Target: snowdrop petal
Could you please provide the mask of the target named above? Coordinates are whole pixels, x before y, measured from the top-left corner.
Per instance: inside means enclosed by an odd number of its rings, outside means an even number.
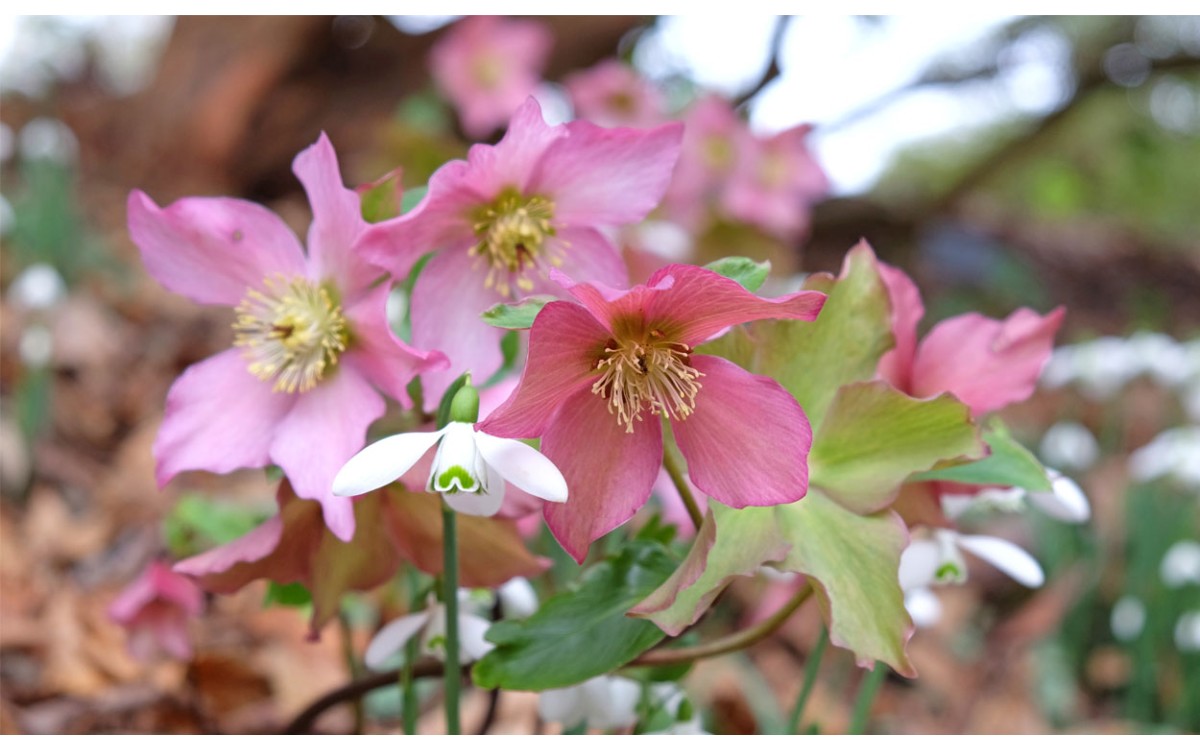
[[[503,478],[517,487],[535,496],[551,502],[566,502],[568,495],[568,488],[565,480],[552,461],[530,446],[514,439],[496,437],[480,431],[475,431],[475,441],[480,453],[489,466]]]
[[[487,476],[484,482],[484,487],[483,491],[476,493],[459,492],[455,493],[443,493],[443,498],[455,511],[469,515],[482,516],[494,516],[502,506],[505,493],[505,483],[498,473],[490,465],[485,467]]]
[[[1044,582],[1044,574],[1038,562],[1027,552],[1009,541],[994,537],[962,535],[958,537],[958,542],[961,547],[990,563],[1023,585],[1033,588],[1041,586]]]
[[[942,611],[942,606],[938,597],[931,589],[924,587],[905,592],[904,605],[917,628],[925,628],[932,627],[941,619]]]
[[[941,556],[939,545],[931,540],[914,540],[902,553],[899,566],[899,581],[902,589],[908,591],[925,587],[935,582],[937,569]]]
[[[1055,519],[1069,523],[1082,523],[1090,519],[1090,505],[1086,496],[1076,482],[1068,477],[1051,471],[1052,490],[1048,492],[1029,492],[1027,497],[1030,502]]]
[[[402,617],[388,624],[377,633],[368,646],[364,656],[364,662],[371,670],[380,671],[386,668],[386,663],[412,638],[425,626],[430,617],[430,611],[423,611]]]
[[[342,496],[360,495],[393,482],[409,470],[441,437],[443,431],[406,433],[385,438],[368,446],[351,458],[337,473],[333,482],[333,493]]]
[[[627,678],[604,676],[590,680],[582,685],[584,711],[589,727],[606,731],[631,725],[637,720],[636,707],[641,695],[640,684]]]
[[[527,578],[516,577],[502,585],[497,591],[502,609],[505,617],[518,618],[528,617],[538,610],[538,597],[532,585]]]
[[[459,632],[460,654],[462,662],[477,661],[493,649],[494,645],[486,640],[485,635],[491,624],[487,619],[471,614],[460,614],[458,619],[459,625]]]

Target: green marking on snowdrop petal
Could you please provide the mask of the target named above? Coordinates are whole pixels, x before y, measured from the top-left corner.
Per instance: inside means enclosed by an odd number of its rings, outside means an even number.
[[[965,578],[965,572],[956,564],[952,562],[945,562],[938,567],[935,573],[936,580],[943,583],[952,582],[962,582]]]
[[[434,487],[437,492],[478,492],[480,488],[478,479],[463,467],[457,465],[453,465],[438,475]]]

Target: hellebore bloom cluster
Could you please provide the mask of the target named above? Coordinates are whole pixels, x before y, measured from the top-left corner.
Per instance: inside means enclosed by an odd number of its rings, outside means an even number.
[[[227,198],[184,198],[163,209],[138,190],[128,200],[129,230],[149,272],[167,288],[201,303],[235,307],[234,348],[191,366],[175,383],[168,394],[165,416],[154,447],[160,486],[183,470],[201,469],[219,473],[278,464],[301,497],[320,501],[328,527],[343,541],[354,536],[354,514],[350,501],[329,491],[333,474],[363,444],[368,426],[385,412],[384,392],[405,406],[412,405],[405,388],[415,374],[446,363],[441,354],[417,351],[394,336],[386,318],[387,285],[374,284],[382,274],[362,259],[368,239],[357,194],[343,186],[333,147],[324,135],[296,158],[292,168],[304,186],[313,210],[307,253],[281,218],[258,204]]]
[[[204,595],[192,580],[172,570],[166,562],[156,560],[146,567],[139,577],[120,593],[108,608],[110,618],[127,629],[130,635],[129,650],[137,659],[148,660],[160,649],[175,658],[183,660],[191,657],[192,650],[187,627],[188,620],[201,614],[204,608]]]
[[[807,494],[807,459],[812,433],[800,404],[774,380],[750,374],[723,358],[695,353],[695,348],[733,325],[766,317],[813,321],[826,300],[823,293],[806,291],[775,299],[763,299],[712,270],[673,264],[655,273],[646,284],[625,291],[594,283],[577,283],[555,270],[552,275],[576,301],[548,302],[533,323],[525,372],[514,395],[479,425],[481,430],[503,437],[542,437],[541,450],[563,473],[571,494],[571,503],[545,507],[546,522],[565,549],[581,562],[591,542],[629,519],[647,501],[663,458],[662,417],[670,422],[674,438],[687,461],[691,481],[703,492],[732,507],[791,503]]]
[[[435,250],[414,284],[411,303],[414,346],[439,349],[450,358],[451,370],[422,376],[426,402],[436,402],[457,374],[467,370],[482,381],[495,373],[503,362],[499,344],[504,332],[481,321],[478,315],[493,305],[533,293],[558,294],[559,288],[547,280],[548,271],[557,268],[575,277],[611,284],[625,284],[627,273],[616,246],[598,230],[641,220],[657,205],[665,190],[678,154],[682,126],[676,123],[650,130],[606,129],[581,121],[552,127],[546,124],[536,101],[530,98],[516,113],[504,138],[496,146],[473,145],[466,161],[450,161],[431,177],[427,197],[408,214],[372,228],[365,256],[397,278],[404,278],[419,258]]]
[[[577,116],[605,127],[651,127],[662,123],[666,118],[666,100],[655,84],[640,75],[632,68],[616,59],[608,59],[587,70],[569,75],[564,82],[576,109]]]

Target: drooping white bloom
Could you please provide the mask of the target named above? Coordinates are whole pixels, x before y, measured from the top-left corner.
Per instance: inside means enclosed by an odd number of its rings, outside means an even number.
[[[1055,519],[1069,523],[1084,523],[1090,518],[1091,510],[1088,499],[1078,484],[1072,479],[1052,469],[1048,469],[1047,473],[1052,485],[1051,491],[1030,491],[1025,494],[1027,501]]]
[[[538,597],[531,583],[526,578],[515,577],[499,587],[497,591],[503,615],[507,618],[523,618],[532,615],[538,609]]]
[[[382,628],[371,641],[364,655],[364,661],[369,668],[378,671],[386,669],[390,661],[414,637],[420,637],[420,653],[445,661],[445,653],[446,607],[431,596],[426,609],[398,618]],[[480,659],[494,647],[484,636],[491,623],[479,616],[460,609],[458,617],[459,663],[466,664]],[[470,591],[460,590],[460,602],[464,593],[469,595]]]
[[[65,299],[67,292],[65,281],[54,267],[45,263],[35,263],[26,268],[17,275],[9,285],[8,293],[13,302],[19,306],[31,310],[48,310],[54,308]]]
[[[1192,540],[1183,540],[1172,545],[1164,556],[1160,566],[1160,575],[1167,587],[1178,588],[1188,584],[1200,584],[1200,542]]]
[[[344,496],[360,495],[396,481],[436,444],[437,451],[427,484],[427,491],[439,492],[449,505],[457,511],[471,515],[490,516],[498,512],[504,500],[506,481],[527,493],[551,502],[565,502],[568,495],[566,482],[552,462],[532,447],[515,439],[499,438],[477,430],[473,425],[462,422],[451,422],[436,432],[405,433],[385,438],[368,446],[350,459],[334,477],[333,494]]]
[[[942,611],[942,606],[937,595],[929,587],[920,587],[904,591],[904,604],[916,628],[925,628],[932,627],[941,619]]]
[[[1099,444],[1090,430],[1079,422],[1069,421],[1060,421],[1051,426],[1043,436],[1039,451],[1043,459],[1047,464],[1070,470],[1084,470],[1093,465],[1100,455]]]
[[[1115,604],[1110,616],[1110,627],[1115,637],[1122,642],[1129,642],[1135,640],[1142,632],[1146,619],[1146,609],[1141,600],[1131,595],[1127,595],[1120,598]]]
[[[649,689],[651,702],[662,707],[663,711],[672,717],[673,723],[668,727],[660,731],[645,733],[649,735],[706,735],[711,734],[704,730],[701,716],[696,711],[684,692],[676,683],[654,683]]]
[[[1129,465],[1130,475],[1137,481],[1147,482],[1168,476],[1187,487],[1200,487],[1200,461],[1195,460],[1200,453],[1200,426],[1185,426],[1164,431],[1154,438],[1151,442],[1130,454]]]
[[[1195,652],[1200,651],[1200,610],[1193,610],[1184,613],[1176,623],[1174,630],[1174,638],[1177,649],[1182,652]]]
[[[544,721],[558,722],[569,728],[584,722],[588,728],[606,731],[632,725],[637,719],[636,709],[641,693],[640,686],[636,681],[621,677],[602,675],[575,686],[545,691],[540,694],[538,712]]]
[[[948,529],[935,529],[931,538],[913,540],[902,554],[899,567],[899,581],[903,590],[909,591],[937,584],[962,583],[967,579],[967,566],[961,550],[965,550],[985,560],[1025,586],[1038,587],[1044,583],[1044,573],[1035,559],[1027,552],[1011,542],[995,537],[976,535],[964,535]]]

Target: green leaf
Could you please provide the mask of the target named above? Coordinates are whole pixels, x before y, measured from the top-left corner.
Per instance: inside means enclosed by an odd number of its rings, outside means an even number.
[[[286,584],[280,584],[270,580],[267,593],[264,598],[263,607],[277,605],[291,607],[303,607],[312,604],[312,596],[308,589],[303,583],[297,582]]]
[[[401,174],[399,170],[393,170],[375,182],[359,187],[361,215],[369,223],[378,223],[396,217],[400,213],[402,188],[400,180]]]
[[[890,303],[873,253],[868,245],[861,243],[847,254],[840,276],[836,280],[823,273],[809,277],[804,287],[826,292],[829,296],[818,318],[812,322],[790,321],[760,321],[749,324],[700,349],[704,352],[725,357],[752,372],[775,379],[796,398],[804,409],[814,431],[819,428],[829,404],[841,385],[873,377],[880,357],[894,346],[890,320]]]
[[[754,292],[760,288],[768,276],[771,266],[769,261],[757,262],[749,258],[737,256],[733,256],[720,259],[707,264],[703,267],[736,281],[749,291]]]
[[[870,513],[884,508],[910,474],[932,468],[940,461],[959,458],[981,458],[987,452],[966,406],[949,394],[929,399],[917,399],[904,394],[881,380],[844,385],[834,397],[809,456],[810,483],[855,512]]]
[[[428,191],[427,185],[411,188],[404,191],[400,201],[400,213],[404,214],[410,211],[423,200]]]
[[[1011,436],[999,421],[994,420],[984,431],[983,438],[991,450],[991,454],[979,461],[940,468],[914,475],[911,479],[922,481],[950,481],[971,484],[989,484],[1020,487],[1036,491],[1048,491],[1052,489],[1046,470],[1034,456]]]
[[[661,544],[636,539],[615,555],[590,568],[575,589],[550,597],[535,614],[524,620],[499,622],[490,628],[486,638],[497,646],[473,667],[473,679],[480,687],[538,691],[574,685],[618,668],[660,641],[665,634],[652,623],[625,616],[630,607],[663,583],[675,567],[675,561]]]
[[[480,314],[484,322],[496,327],[508,329],[529,329],[537,315],[545,305],[556,298],[549,295],[535,295],[527,298],[516,304],[499,303]]]
[[[216,501],[199,494],[186,494],[163,522],[164,535],[169,549],[176,558],[187,557],[217,546],[231,542],[250,532],[269,515],[261,509],[247,507]]]

